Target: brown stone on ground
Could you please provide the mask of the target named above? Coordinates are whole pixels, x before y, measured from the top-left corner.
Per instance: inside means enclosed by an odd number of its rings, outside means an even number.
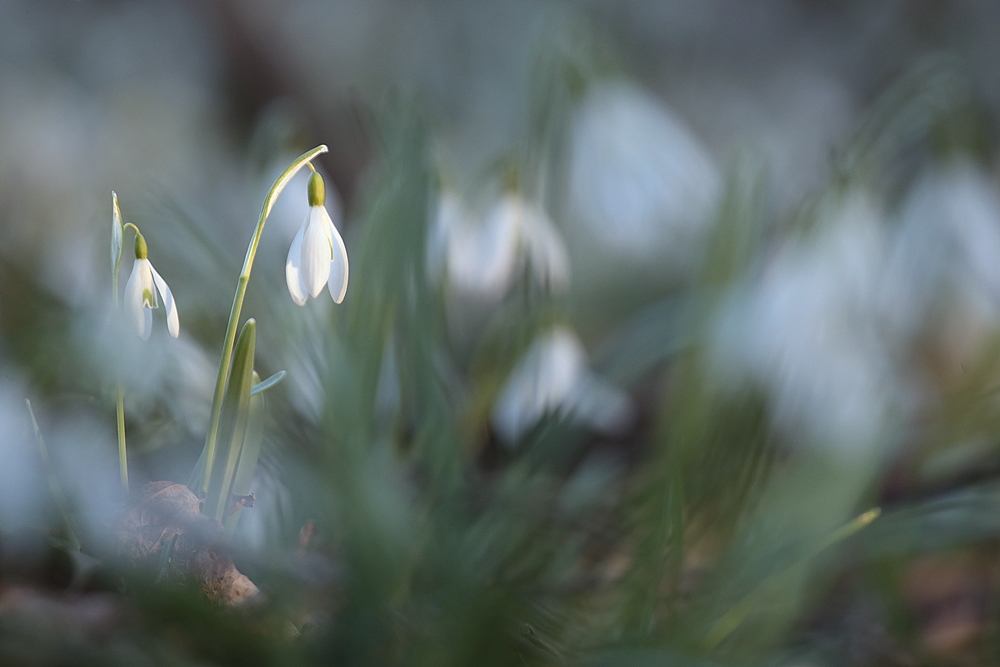
[[[244,575],[237,570],[225,547],[224,531],[220,522],[201,513],[199,499],[187,486],[167,481],[150,482],[143,488],[141,497],[114,526],[114,533],[117,555],[137,567],[158,568],[161,551],[173,538],[174,542],[165,575],[170,580],[197,582],[211,600],[228,605],[238,605],[258,595],[260,590]]]

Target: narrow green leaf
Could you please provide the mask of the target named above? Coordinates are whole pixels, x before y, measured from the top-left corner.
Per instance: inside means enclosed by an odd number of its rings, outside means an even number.
[[[266,380],[257,382],[251,389],[251,395],[255,395],[273,387],[283,380],[286,375],[286,371],[281,370],[267,378]]]
[[[245,437],[250,410],[250,392],[252,386],[256,336],[256,321],[251,318],[245,323],[236,344],[230,377],[223,401],[218,441],[221,445],[216,454],[216,461],[223,465],[209,464],[211,474],[205,500],[204,513],[220,521],[224,519],[229,502],[231,486]]]
[[[230,491],[230,497],[249,495],[263,439],[264,427],[264,418],[266,411],[266,398],[259,388],[266,383],[276,384],[284,374],[283,370],[263,382],[259,382],[259,376],[254,372],[254,385],[251,390],[248,422],[241,451]],[[236,529],[243,508],[239,507],[223,519],[226,533],[231,535]]]
[[[769,597],[773,597],[783,579],[794,574],[797,568],[802,567],[819,554],[868,526],[880,516],[881,509],[877,507],[865,512],[829,534],[799,559],[786,568],[772,575],[759,584],[751,593],[742,599],[713,624],[704,641],[705,648],[714,649],[730,634],[758,607]]]

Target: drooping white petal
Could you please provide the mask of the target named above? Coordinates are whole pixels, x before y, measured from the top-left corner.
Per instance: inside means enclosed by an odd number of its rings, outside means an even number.
[[[557,328],[550,335],[537,339],[512,372],[495,405],[492,416],[493,423],[502,440],[513,444],[540,419],[548,413],[572,411],[571,399],[577,386],[587,378],[586,353],[578,338],[567,329]]]
[[[162,298],[166,314],[168,331],[172,337],[177,338],[179,335],[179,318],[176,306],[171,290],[165,281],[150,263],[150,269],[155,284]]]
[[[628,82],[615,80],[594,83],[574,114],[570,144],[572,148],[567,193],[568,219],[608,251],[639,261],[663,261],[664,253],[672,259],[689,260],[691,245],[705,229],[721,188],[721,180],[718,169],[696,135],[674,113],[648,92]]]
[[[470,221],[456,225],[451,232],[447,255],[449,280],[456,288],[490,297],[501,296],[512,280],[518,261],[518,244],[520,221],[520,210],[505,198],[488,213],[481,225]]]
[[[349,275],[349,262],[346,247],[341,236],[329,216],[325,215],[328,223],[332,249],[332,258],[328,283],[328,289],[335,303],[340,304],[346,295]],[[326,214],[325,208],[321,210]]]
[[[152,271],[151,264],[148,259],[137,260],[139,275],[139,279],[141,287],[140,299],[144,307],[151,308],[158,308],[159,304],[152,276]]]
[[[139,334],[144,340],[148,339],[151,329],[151,313],[144,307],[143,296],[143,277],[145,265],[148,265],[148,260],[135,259],[132,270],[125,287],[124,298],[125,309],[128,317],[132,322]],[[144,272],[149,274],[148,269]]]
[[[512,445],[548,413],[568,417],[599,431],[614,432],[627,425],[633,416],[632,405],[626,393],[606,383],[589,370],[586,352],[580,340],[571,329],[560,326],[534,341],[528,351],[514,369],[496,401],[492,414],[493,424],[502,441]]]
[[[317,297],[329,279],[332,257],[332,252],[329,227],[329,216],[324,207],[320,206],[312,206],[310,210],[302,242],[300,272],[301,279],[308,293],[313,297]]]
[[[142,329],[138,332],[143,340],[147,340],[150,336],[152,328],[152,310],[144,307],[143,310],[143,318]]]
[[[606,433],[620,432],[634,420],[634,409],[628,395],[620,389],[605,382],[591,372],[584,380],[578,383],[569,400],[569,409],[574,416],[596,430]]]
[[[522,224],[522,240],[538,281],[555,289],[564,289],[568,286],[570,278],[570,266],[568,254],[562,238],[544,211],[536,207],[526,209]]]
[[[470,216],[464,204],[456,194],[445,190],[439,194],[430,218],[427,235],[426,248],[426,270],[428,281],[436,285],[440,282],[445,271],[450,238],[455,229],[465,224]]]
[[[303,239],[307,223],[308,222],[304,222],[293,239],[286,262],[286,281],[290,295],[295,303],[300,306],[304,305],[308,297],[306,288],[301,278],[301,255]]]

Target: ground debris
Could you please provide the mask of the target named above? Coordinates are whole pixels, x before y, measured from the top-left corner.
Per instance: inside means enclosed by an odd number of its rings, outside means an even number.
[[[257,596],[260,592],[256,585],[236,568],[226,548],[222,523],[200,512],[200,499],[185,485],[166,481],[150,482],[143,488],[139,499],[114,526],[116,555],[131,565],[148,568],[162,568],[161,575],[172,581],[195,581],[212,601],[228,605],[239,605]],[[164,560],[164,548],[169,549]]]

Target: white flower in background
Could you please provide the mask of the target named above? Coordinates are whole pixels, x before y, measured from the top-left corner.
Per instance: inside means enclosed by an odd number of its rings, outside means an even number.
[[[309,212],[301,227],[293,239],[286,262],[286,280],[290,294],[297,305],[304,305],[310,296],[316,298],[326,285],[334,302],[340,304],[346,295],[349,271],[348,257],[344,243],[325,207],[325,186],[322,178],[315,170],[310,176],[308,184]]]
[[[443,264],[451,284],[458,290],[491,298],[501,297],[518,276],[528,261],[536,281],[553,289],[563,289],[569,284],[570,270],[568,254],[562,239],[542,207],[526,200],[516,193],[507,193],[488,210],[482,221],[476,221],[456,195],[443,192],[439,200],[436,220],[429,237],[428,268],[432,274]]]
[[[639,260],[657,259],[668,253],[680,260],[686,259],[690,241],[701,231],[712,212],[721,188],[719,173],[704,148],[691,131],[658,100],[642,89],[624,80],[593,84],[576,113],[572,129],[568,205],[570,221],[579,221],[600,246]]]
[[[166,315],[168,332],[175,338],[179,336],[179,320],[176,305],[171,291],[168,285],[156,271],[148,259],[147,245],[142,235],[137,232],[135,242],[135,259],[130,276],[125,287],[124,298],[126,312],[143,340],[148,340],[152,327],[152,309],[158,308],[157,290],[162,298]]]
[[[977,358],[1000,325],[1000,194],[994,180],[969,161],[955,161],[930,169],[915,182],[903,204],[886,264],[886,278],[882,297],[887,322],[902,338],[910,340],[920,337],[925,345],[928,341],[928,324],[933,326],[933,337],[938,340],[938,368],[960,369],[963,363]]]
[[[943,282],[950,280],[960,292],[981,294],[977,300],[1000,302],[1000,195],[991,179],[970,163],[961,161],[932,169],[915,183],[903,205],[900,222],[888,263],[889,283],[886,295],[888,308],[902,301],[911,307],[894,317],[910,329],[918,327],[931,301],[939,292]]]
[[[624,392],[604,382],[589,370],[585,349],[576,335],[566,327],[558,327],[547,334],[536,339],[513,371],[500,393],[492,413],[492,420],[499,437],[509,444],[513,444],[546,414],[558,414],[572,417],[599,431],[613,432],[626,426],[632,415],[630,400]]]
[[[852,193],[822,213],[815,229],[785,243],[771,260],[763,275],[752,283],[738,286],[719,318],[714,347],[715,368],[722,376],[722,386],[735,386],[731,374],[745,375],[766,387],[773,402],[775,423],[793,434],[806,434],[795,441],[827,447],[848,457],[868,454],[888,423],[892,414],[909,400],[892,364],[893,339],[885,335],[879,303],[882,282],[885,242],[880,214],[868,197]]]

